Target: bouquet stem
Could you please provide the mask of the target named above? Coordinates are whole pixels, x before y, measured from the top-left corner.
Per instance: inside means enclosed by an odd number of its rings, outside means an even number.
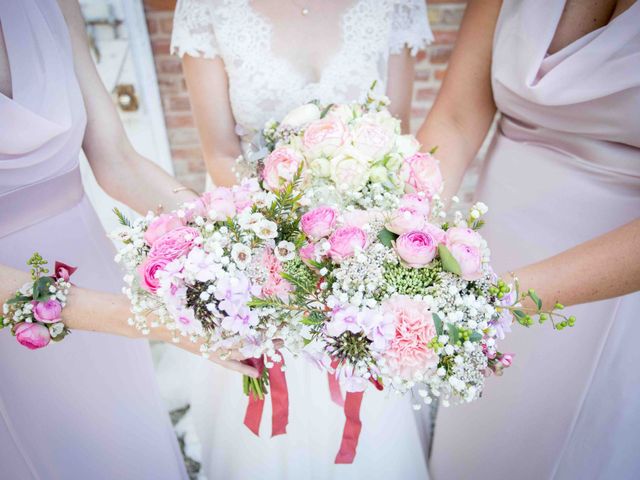
[[[268,392],[267,385],[268,387],[268,372],[265,368],[259,377],[255,378],[244,375],[243,378],[243,389],[244,393],[248,396],[252,396],[262,401]]]

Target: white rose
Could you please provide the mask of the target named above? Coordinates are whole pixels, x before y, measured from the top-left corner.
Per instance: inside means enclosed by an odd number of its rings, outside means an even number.
[[[359,191],[364,187],[368,180],[369,176],[369,159],[353,148],[345,148],[340,150],[336,156],[331,161],[331,179],[335,184],[337,189],[345,191],[349,190],[354,191]]]
[[[416,153],[420,148],[420,144],[417,140],[413,135],[408,134],[406,135],[400,135],[396,137],[395,147],[398,153],[404,158],[410,157]]]
[[[358,123],[352,134],[352,142],[355,148],[371,158],[375,161],[382,159],[391,149],[394,143],[394,132],[383,125],[366,121]]]
[[[331,176],[331,165],[328,159],[324,157],[319,157],[309,162],[309,166],[313,173],[318,177],[322,178],[326,178]]]
[[[281,124],[290,127],[300,127],[320,118],[321,113],[318,107],[313,102],[296,108],[289,112],[282,120]]]
[[[389,181],[387,168],[381,165],[377,165],[372,167],[370,171],[369,178],[371,182],[378,183],[384,183]]]
[[[352,107],[348,105],[344,104],[340,104],[332,107],[329,112],[329,115],[337,117],[344,123],[347,124],[353,120],[356,115]]]

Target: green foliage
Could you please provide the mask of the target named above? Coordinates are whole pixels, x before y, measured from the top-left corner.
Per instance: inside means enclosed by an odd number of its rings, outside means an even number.
[[[33,289],[33,299],[37,301],[45,301],[49,299],[50,295],[49,288],[53,281],[52,277],[40,277],[34,282]]]
[[[283,278],[293,285],[302,293],[311,293],[315,291],[318,279],[318,275],[313,271],[301,260],[297,257],[292,260],[284,263],[283,268],[284,272],[282,274]]]
[[[442,244],[438,246],[438,250],[443,270],[457,275],[461,275],[461,271],[460,266],[447,247]]]
[[[392,246],[392,244],[398,237],[398,235],[390,231],[385,228],[384,228],[378,233],[377,237],[382,244],[389,248],[393,247]]]
[[[48,262],[42,258],[38,252],[35,252],[27,262],[27,263],[31,268],[31,274],[32,280],[36,280],[43,275],[50,273],[46,267]]]
[[[442,320],[438,315],[434,313],[432,316],[435,326],[437,335],[439,336],[443,334],[443,324]]]
[[[334,105],[333,103],[329,103],[322,111],[320,117],[321,119],[325,117]]]
[[[131,227],[132,225],[129,219],[116,207],[114,207],[113,210],[114,213],[117,217],[120,224],[127,227]]]

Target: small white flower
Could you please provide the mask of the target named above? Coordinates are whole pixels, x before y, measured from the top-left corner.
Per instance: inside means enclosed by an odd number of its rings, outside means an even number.
[[[259,238],[264,239],[271,239],[277,237],[277,224],[269,220],[264,219],[259,222],[252,228],[255,233]]]
[[[55,338],[63,332],[64,328],[64,324],[61,322],[55,322],[57,323],[50,324],[49,327],[49,331],[52,338]]]
[[[232,246],[231,252],[231,256],[236,265],[241,269],[246,268],[250,264],[251,258],[252,253],[250,248],[243,244],[237,243]]]
[[[291,242],[282,240],[284,241],[279,242],[274,252],[277,259],[282,262],[286,262],[295,259],[295,245]]]

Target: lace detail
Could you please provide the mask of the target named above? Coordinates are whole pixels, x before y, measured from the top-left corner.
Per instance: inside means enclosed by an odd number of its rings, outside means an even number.
[[[194,57],[213,58],[218,55],[218,50],[214,30],[214,24],[211,13],[209,1],[205,0],[178,0],[174,16],[171,44],[171,53],[176,54],[181,57],[186,54]]]
[[[400,53],[405,46],[410,49],[411,55],[415,55],[433,41],[433,35],[429,25],[426,7],[426,2],[423,0],[407,0],[398,2],[394,6],[394,13],[392,23],[390,43],[390,53],[395,54]]]
[[[179,0],[175,17],[172,50],[180,55],[185,54],[208,57],[218,55],[223,59],[229,80],[229,97],[236,122],[242,126],[243,140],[249,142],[268,120],[282,118],[289,110],[303,103],[316,99],[324,103],[353,101],[363,99],[372,83],[376,80],[379,91],[384,92],[387,79],[388,58],[393,47],[390,39],[401,38],[402,46],[406,44],[416,51],[425,45],[427,38],[424,29],[427,19],[423,1],[361,0],[347,2],[341,17],[342,44],[325,65],[317,78],[311,78],[291,60],[272,51],[273,25],[269,18],[253,9],[250,0]],[[291,44],[309,46],[309,42],[316,42],[315,48],[323,48],[322,38],[291,38]],[[414,14],[422,16],[414,21],[410,18]]]

